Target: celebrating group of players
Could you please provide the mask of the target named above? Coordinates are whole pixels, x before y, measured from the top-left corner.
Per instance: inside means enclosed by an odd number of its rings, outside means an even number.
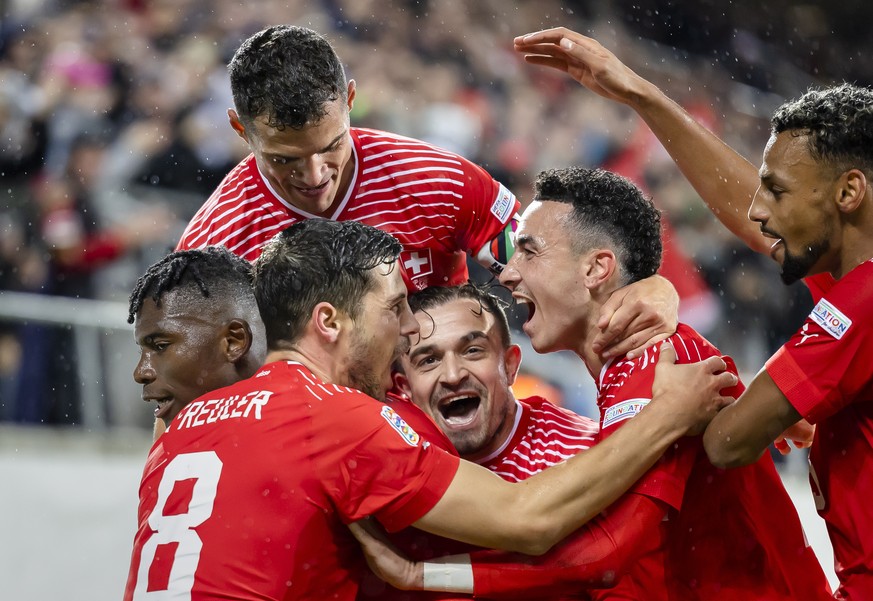
[[[804,277],[818,303],[804,324],[744,390],[731,360],[678,320],[675,293],[658,271],[661,249],[659,213],[632,183],[610,172],[575,167],[543,171],[524,213],[512,192],[460,156],[421,141],[349,125],[356,89],[327,40],[309,29],[277,25],[244,41],[229,64],[234,104],[228,120],[253,153],[233,170],[188,225],[177,251],[151,267],[131,295],[130,316],[142,354],[134,376],[157,407],[156,437],[142,477],[138,520],[125,599],[530,598],[653,599],[873,599],[873,510],[864,500],[873,483],[873,369],[863,353],[871,331],[862,309],[873,292],[864,282],[873,261],[873,91],[848,84],[810,92],[777,110],[759,171],[595,41],[561,27],[516,38],[515,46],[528,62],[565,71],[591,91],[635,108],[720,220],[754,249],[771,254],[788,283]],[[493,270],[530,313],[524,327],[536,352],[574,351],[598,384],[599,424],[539,398],[515,399],[510,389],[521,361],[498,299],[466,281],[467,253]],[[810,485],[834,546],[839,589],[832,593],[766,449],[786,438],[810,449]]]

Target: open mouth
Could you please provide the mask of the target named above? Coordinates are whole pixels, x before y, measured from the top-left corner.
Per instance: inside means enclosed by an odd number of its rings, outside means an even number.
[[[530,300],[524,297],[514,296],[514,300],[516,301],[517,305],[522,306],[527,308],[528,313],[524,323],[530,322],[534,315],[536,311],[536,307],[534,303]]]
[[[164,416],[168,412],[173,399],[170,397],[165,397],[163,398],[144,398],[143,400],[147,402],[155,402],[157,406],[154,411],[155,418],[160,418]]]
[[[454,427],[462,427],[468,425],[474,421],[477,415],[481,402],[481,398],[475,394],[468,396],[459,396],[440,403],[438,410],[444,422],[448,425]]]

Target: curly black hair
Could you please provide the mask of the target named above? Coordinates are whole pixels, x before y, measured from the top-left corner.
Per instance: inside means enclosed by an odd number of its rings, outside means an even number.
[[[200,250],[189,250],[173,252],[150,267],[138,280],[129,298],[129,308],[128,323],[133,323],[142,306],[145,299],[150,297],[158,307],[164,295],[172,290],[187,288],[199,292],[198,296],[202,298],[219,297],[228,291],[245,300],[250,299],[254,307],[254,299],[252,287],[252,268],[250,263],[233,254],[224,247],[211,246]]]
[[[481,309],[494,315],[504,349],[511,345],[511,336],[505,311],[506,303],[497,296],[491,293],[487,288],[472,281],[464,284],[450,287],[440,286],[431,286],[410,295],[408,302],[413,313],[422,312],[429,315],[428,310],[445,304],[455,300],[469,299],[478,303]]]
[[[809,90],[800,98],[786,103],[779,107],[771,119],[772,134],[777,134],[787,131],[808,135],[808,149],[814,158],[842,170],[858,168],[870,174],[873,169],[873,89],[845,83],[827,88]]]
[[[395,266],[402,249],[401,244],[388,233],[354,221],[337,222],[318,218],[312,218],[295,223],[272,239],[254,265],[254,284],[255,294],[267,332],[268,349],[277,349],[294,343],[302,334],[314,308],[319,302],[328,302],[354,319],[359,315],[363,296],[375,286],[375,280],[371,270],[382,264]]]
[[[287,127],[298,130],[309,124],[319,122],[326,113],[330,103],[347,100],[347,81],[342,64],[329,42],[320,34],[310,29],[288,25],[280,25],[265,29],[253,35],[243,42],[234,55],[228,67],[233,98],[236,110],[244,124],[250,126],[257,117],[265,117],[269,126],[281,130]]]
[[[537,177],[535,184],[535,200],[546,200],[572,204],[571,221],[576,226],[577,234],[572,241],[574,250],[581,253],[597,246],[608,246],[615,252],[621,268],[622,286],[654,275],[660,265],[662,252],[660,214],[651,201],[628,179],[605,170],[572,167],[542,171]]]

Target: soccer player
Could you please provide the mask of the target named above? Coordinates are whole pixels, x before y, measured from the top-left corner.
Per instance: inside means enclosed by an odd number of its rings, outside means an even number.
[[[721,466],[752,462],[788,427],[787,435],[802,437],[802,418],[817,426],[810,454],[810,480],[818,511],[825,520],[834,549],[836,573],[841,583],[837,596],[854,599],[873,599],[873,508],[867,500],[873,490],[873,364],[865,354],[871,338],[870,319],[864,308],[870,304],[873,245],[873,188],[873,90],[848,84],[807,92],[800,99],[782,104],[771,120],[771,132],[760,171],[696,121],[652,84],[632,71],[596,41],[561,27],[518,37],[514,44],[529,62],[564,70],[595,93],[633,107],[653,130],[689,181],[721,221],[753,249],[768,254],[780,264],[786,284],[803,277],[817,304],[800,330],[769,361],[740,400],[713,423],[704,440],[711,459]]]
[[[687,599],[830,599],[828,584],[812,550],[806,544],[798,517],[768,454],[748,467],[725,471],[709,464],[699,437],[682,439],[617,503],[543,558],[526,560],[492,552],[477,552],[451,560],[458,570],[466,568],[472,589],[458,590],[486,597],[521,594],[567,594],[609,583],[605,577],[626,572],[615,591],[602,593],[606,598]],[[598,385],[600,413],[599,443],[581,457],[596,451],[638,419],[637,414],[651,401],[657,349],[649,349],[639,359],[604,361],[589,347],[595,330],[591,318],[613,289],[655,272],[661,260],[659,214],[628,180],[605,171],[574,168],[542,172],[537,180],[535,200],[524,212],[517,235],[516,253],[500,277],[517,301],[528,305],[530,313],[524,328],[537,352],[576,351]],[[667,340],[682,363],[692,363],[720,353],[690,327],[680,324],[678,332]],[[417,577],[418,567],[408,573]]]
[[[177,251],[155,263],[139,279],[130,296],[128,323],[135,323],[134,336],[140,351],[140,359],[133,373],[136,382],[142,385],[142,400],[156,403],[154,437],[160,436],[171,419],[181,408],[208,391],[224,387],[253,375],[262,364],[266,354],[266,335],[251,285],[252,271],[249,263],[221,247],[208,247],[202,250]]]
[[[249,260],[255,260],[268,240],[291,224],[314,216],[359,221],[389,232],[404,245],[399,265],[410,289],[421,289],[430,284],[453,285],[467,280],[466,253],[473,255],[488,268],[499,271],[511,250],[512,223],[519,205],[514,195],[485,171],[460,156],[421,141],[382,131],[350,127],[349,114],[355,100],[355,80],[347,80],[339,58],[324,36],[304,27],[280,25],[256,33],[241,45],[228,65],[235,108],[228,111],[231,126],[253,151],[227,177],[191,221],[181,239],[178,248],[196,248],[216,243]]]
[[[540,397],[516,399],[511,388],[521,363],[521,349],[512,343],[508,324],[500,299],[473,283],[452,287],[430,287],[409,297],[410,306],[419,324],[420,333],[413,338],[409,352],[401,357],[395,378],[396,390],[422,409],[448,437],[462,458],[482,465],[509,482],[521,481],[590,447],[598,431],[597,422],[555,405]],[[413,529],[392,535],[391,542],[410,557],[420,560],[469,551],[469,547],[427,535]],[[368,581],[358,598],[410,598],[409,594]]]
[[[273,240],[255,266],[255,293],[267,333],[268,362],[253,377],[201,397],[180,410],[150,452],[141,483],[139,517],[125,599],[145,598],[150,592],[194,599],[348,599],[354,597],[359,577],[355,564],[358,548],[342,524],[373,515],[391,531],[411,525],[472,544],[539,553],[601,511],[655,461],[680,435],[700,429],[727,400],[718,391],[737,382],[731,373],[712,373],[726,366],[718,357],[698,366],[659,365],[661,394],[643,411],[644,415],[605,444],[514,486],[480,467],[443,452],[425,440],[391,409],[367,396],[382,397],[391,384],[391,365],[419,327],[407,306],[407,292],[397,262],[402,246],[386,233],[358,223],[308,219],[290,227]]]
[[[281,24],[254,34],[241,45],[228,66],[235,108],[228,110],[230,125],[252,151],[224,180],[189,223],[178,245],[178,250],[222,244],[249,261],[257,259],[264,245],[276,234],[295,222],[316,216],[337,220],[356,220],[389,232],[404,245],[399,262],[407,287],[414,292],[430,285],[452,286],[468,280],[466,254],[497,274],[512,253],[512,235],[519,203],[511,192],[478,166],[457,155],[424,142],[386,132],[350,126],[349,114],[355,99],[355,80],[347,80],[340,60],[327,40],[314,30]],[[652,278],[623,292],[606,307],[600,323],[605,332],[596,342],[605,352],[623,353],[652,343],[675,331],[678,296],[664,278]],[[627,311],[634,310],[632,335],[624,331],[632,323]]]

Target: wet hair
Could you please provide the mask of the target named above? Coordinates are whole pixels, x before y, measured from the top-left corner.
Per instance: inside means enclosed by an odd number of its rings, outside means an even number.
[[[312,218],[295,223],[272,239],[254,265],[254,281],[255,295],[267,332],[268,349],[277,349],[294,343],[302,334],[316,305],[326,301],[355,320],[359,316],[363,296],[375,287],[376,280],[372,270],[379,265],[389,265],[393,269],[402,249],[401,244],[388,233],[354,221],[335,222],[319,218]]]
[[[138,280],[129,298],[129,308],[128,323],[133,323],[146,298],[150,298],[159,306],[164,295],[172,291],[180,290],[189,293],[191,303],[196,303],[205,299],[212,300],[226,298],[231,299],[252,309],[253,315],[257,315],[252,283],[252,268],[250,263],[220,246],[210,246],[200,250],[189,250],[173,252],[150,267]]]
[[[234,55],[228,67],[234,104],[241,121],[248,127],[258,117],[264,117],[269,126],[281,130],[287,127],[298,130],[309,124],[319,122],[326,114],[329,103],[347,100],[347,81],[342,64],[328,41],[320,34],[304,27],[281,25],[265,29],[253,35],[243,42]]]
[[[574,235],[572,242],[574,251],[581,253],[597,247],[608,247],[616,254],[620,267],[622,285],[630,284],[655,274],[660,265],[662,250],[660,220],[660,213],[633,183],[623,177],[605,170],[571,167],[543,171],[537,177],[535,184],[535,200],[567,203],[572,206],[568,227]]]
[[[487,311],[493,315],[498,328],[504,350],[511,345],[511,337],[507,319],[504,309],[505,305],[504,301],[490,292],[485,288],[471,281],[464,284],[450,287],[438,286],[431,286],[410,295],[409,304],[413,313],[422,312],[430,316],[428,310],[435,308],[456,300],[469,299],[478,303],[481,311]]]
[[[795,132],[799,135],[808,135],[808,147],[811,155],[818,161],[827,163],[843,171],[854,168],[860,169],[869,174],[873,173],[873,89],[845,83],[833,87],[810,90],[798,99],[786,103],[778,108],[771,120],[772,133]]]

